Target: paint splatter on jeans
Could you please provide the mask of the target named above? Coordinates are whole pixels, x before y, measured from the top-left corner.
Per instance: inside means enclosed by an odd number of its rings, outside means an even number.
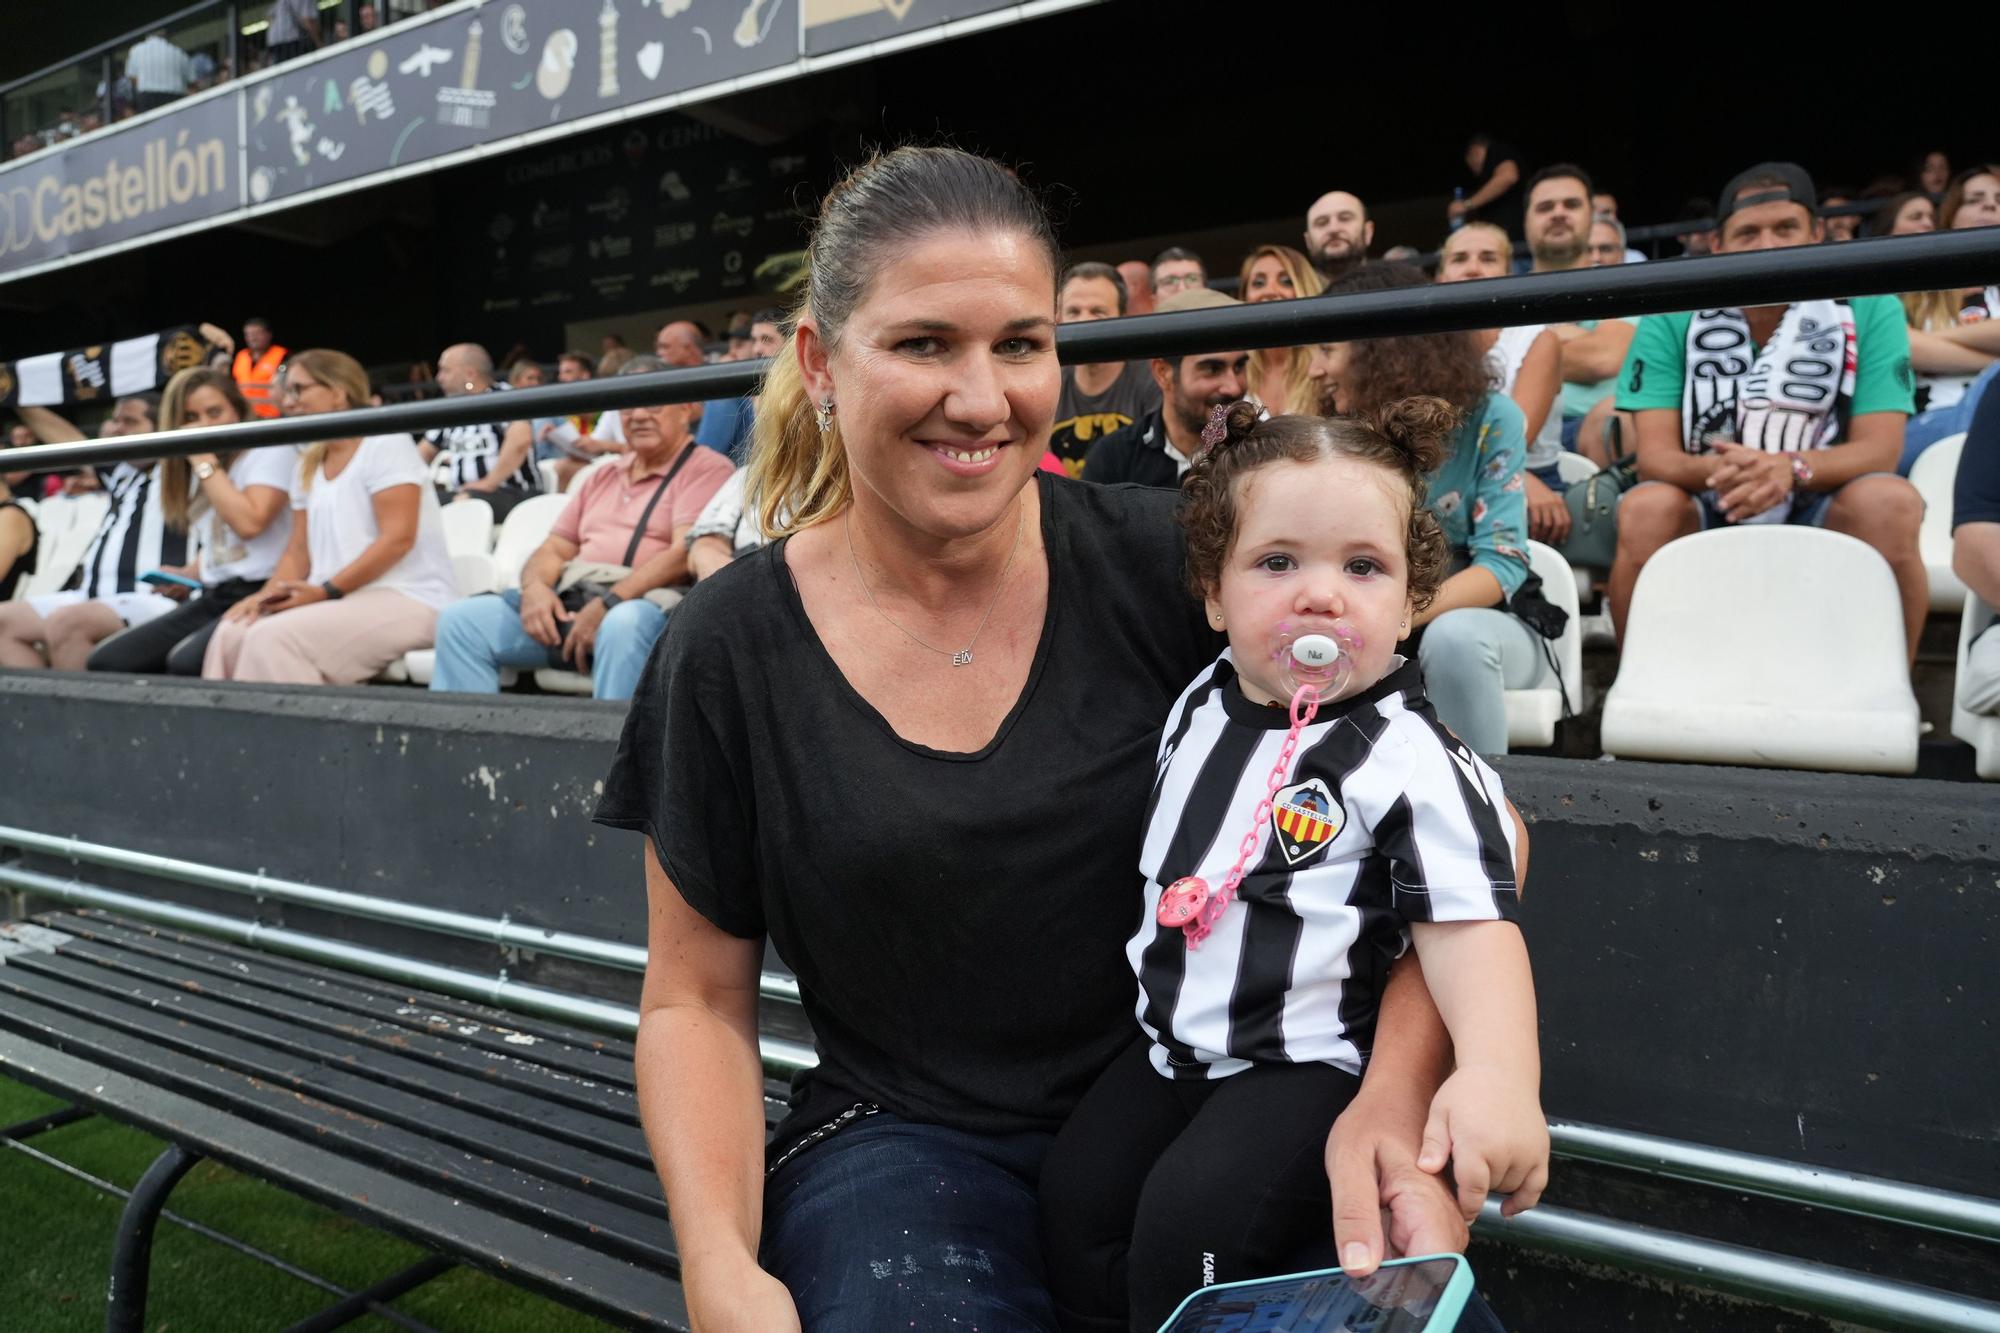
[[[986,1136],[915,1124],[883,1112],[853,1123],[781,1164],[766,1181],[764,1267],[791,1290],[805,1330],[887,1329],[962,1330],[966,1333],[1053,1333],[1057,1326],[1043,1276],[1034,1189],[1050,1135]]]

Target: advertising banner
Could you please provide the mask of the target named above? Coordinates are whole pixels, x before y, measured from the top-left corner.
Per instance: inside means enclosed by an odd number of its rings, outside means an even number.
[[[291,68],[246,90],[246,169],[250,203],[254,205],[796,61],[799,19],[790,0],[491,0],[477,9],[382,30],[382,40]]]
[[[948,21],[1015,7],[1019,0],[802,0],[805,54],[817,55],[910,33]]]
[[[827,149],[818,138],[757,147],[698,123],[673,120],[604,129],[468,169],[440,217],[446,228],[466,241],[461,263],[453,265],[453,304],[460,310],[508,319],[551,310],[571,320],[739,296],[747,309],[769,302],[770,280],[757,276],[766,261],[804,246],[805,224],[799,182],[819,179],[830,170]]]
[[[60,258],[185,223],[223,215],[239,207],[237,103],[226,95],[194,103],[174,113],[121,131],[81,140],[63,150],[0,171],[0,273]]]

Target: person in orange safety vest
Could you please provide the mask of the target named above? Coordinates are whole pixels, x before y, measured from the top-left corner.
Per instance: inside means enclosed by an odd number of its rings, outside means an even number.
[[[255,414],[261,418],[277,418],[280,414],[273,390],[275,377],[287,355],[287,349],[275,343],[270,323],[261,317],[251,317],[244,324],[244,347],[236,353],[232,368],[232,375]]]

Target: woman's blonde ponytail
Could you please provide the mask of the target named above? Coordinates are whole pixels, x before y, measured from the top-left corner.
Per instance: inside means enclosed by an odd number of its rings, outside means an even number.
[[[758,396],[745,488],[756,509],[759,526],[768,540],[786,536],[836,516],[852,499],[848,463],[837,417],[827,432],[820,433],[798,360],[795,333],[788,337],[766,374]]]

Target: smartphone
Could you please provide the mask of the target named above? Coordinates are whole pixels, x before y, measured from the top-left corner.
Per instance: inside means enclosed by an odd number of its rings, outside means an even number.
[[[1461,1255],[1445,1254],[1387,1261],[1366,1278],[1351,1278],[1338,1268],[1206,1287],[1189,1296],[1161,1328],[1160,1333],[1450,1333],[1475,1286],[1471,1269]]]
[[[175,586],[198,592],[202,590],[203,586],[200,581],[179,574],[158,570],[152,570],[140,575],[140,582],[158,586]]]

